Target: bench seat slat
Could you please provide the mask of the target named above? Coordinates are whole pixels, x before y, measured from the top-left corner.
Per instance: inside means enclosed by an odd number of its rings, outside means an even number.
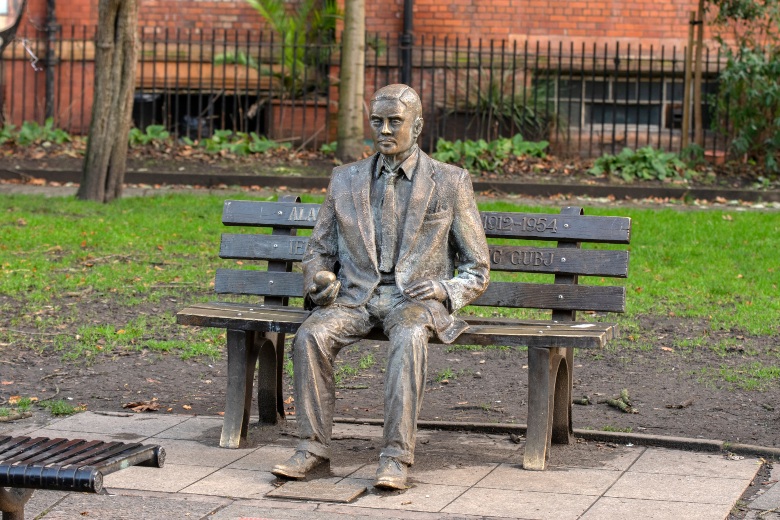
[[[67,440],[62,438],[51,439],[32,448],[21,452],[11,457],[2,457],[3,462],[7,464],[14,463],[20,463],[31,464],[43,459],[53,454],[60,453],[68,449],[67,444]]]
[[[484,318],[476,318],[474,324],[458,338],[457,344],[469,344],[518,346],[555,347],[602,348],[609,339],[613,338],[616,332],[616,325],[607,323],[567,322],[557,323],[545,320],[505,320],[501,326]],[[176,316],[179,324],[233,329],[278,332],[295,332],[309,313],[300,309],[257,305],[215,303],[193,305],[178,312]],[[368,336],[372,339],[385,339],[378,330]]]

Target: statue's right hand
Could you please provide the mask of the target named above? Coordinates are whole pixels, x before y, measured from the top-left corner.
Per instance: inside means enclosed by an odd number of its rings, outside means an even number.
[[[333,303],[338,295],[341,286],[341,282],[337,280],[335,274],[328,271],[321,271],[315,274],[314,283],[310,285],[307,292],[312,303],[318,306],[327,306]]]

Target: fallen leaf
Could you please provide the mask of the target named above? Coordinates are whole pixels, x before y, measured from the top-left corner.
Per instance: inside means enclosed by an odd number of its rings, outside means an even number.
[[[146,381],[149,383],[159,383],[161,382],[152,378],[146,378]]]
[[[224,416],[225,414],[225,413],[223,410],[222,412],[218,412],[219,417],[220,416]]]
[[[123,408],[127,408],[137,413],[149,411],[157,411],[160,407],[159,403],[153,400],[151,401],[141,401],[128,403],[123,405]]]
[[[662,345],[661,350],[669,352],[674,352],[674,349],[669,347],[663,346]]]
[[[284,404],[290,404],[294,402],[294,400],[293,396],[289,396],[285,401],[284,399]]]
[[[2,381],[1,380],[0,385],[10,385],[14,383],[14,381]]]
[[[9,404],[14,405],[18,403],[20,401],[21,397],[22,396],[16,395],[9,397],[8,402]]]
[[[187,404],[181,406],[186,410],[190,410],[193,408],[189,405],[185,405]]]

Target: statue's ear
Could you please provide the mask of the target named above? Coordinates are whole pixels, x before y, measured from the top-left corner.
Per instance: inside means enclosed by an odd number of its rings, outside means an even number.
[[[423,126],[424,121],[422,117],[418,117],[415,121],[414,126],[415,138],[419,137],[421,133]]]

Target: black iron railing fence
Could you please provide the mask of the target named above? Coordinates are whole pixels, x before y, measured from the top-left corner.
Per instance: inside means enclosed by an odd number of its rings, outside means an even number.
[[[557,153],[590,156],[648,145],[677,152],[681,147],[686,49],[614,43],[609,45],[539,44],[460,38],[420,38],[411,49],[412,84],[423,100],[425,126],[421,144],[431,150],[438,139],[493,139],[521,133],[528,140],[549,140]],[[220,130],[251,132],[311,148],[335,139],[340,51],[337,43],[288,44],[295,40],[264,32],[177,30],[145,27],[141,29],[134,112],[135,126],[163,125],[177,137],[200,139]],[[62,27],[53,38],[37,38],[16,46],[7,50],[2,67],[2,119],[14,123],[53,117],[55,125],[74,133],[87,133],[93,92],[94,27]],[[395,34],[368,35],[365,80],[367,96],[381,85],[399,81],[402,67],[400,43]],[[726,138],[716,129],[713,106],[722,62],[719,53],[706,51],[702,62],[704,149],[717,150],[726,148]],[[37,73],[30,65],[30,53],[39,57]]]

